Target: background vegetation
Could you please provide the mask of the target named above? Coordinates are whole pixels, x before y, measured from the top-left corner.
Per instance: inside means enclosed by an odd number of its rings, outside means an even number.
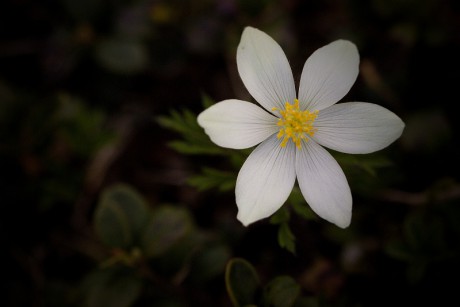
[[[225,306],[441,306],[458,301],[458,277],[460,273],[460,214],[458,88],[460,41],[460,2],[441,0],[310,0],[259,1],[247,0],[63,0],[55,1],[5,0],[0,3],[0,273],[0,306]],[[287,203],[276,215],[245,228],[237,221],[233,190],[237,172],[249,151],[228,151],[212,145],[195,122],[196,115],[212,102],[230,98],[251,99],[237,74],[235,52],[244,26],[256,26],[276,38],[287,54],[298,82],[305,59],[316,49],[341,37],[356,42],[361,56],[360,77],[344,101],[366,101],[379,104],[397,113],[407,124],[403,136],[394,144],[377,154],[352,156],[333,153],[344,169],[355,197],[352,224],[345,231],[315,217],[296,189]]]

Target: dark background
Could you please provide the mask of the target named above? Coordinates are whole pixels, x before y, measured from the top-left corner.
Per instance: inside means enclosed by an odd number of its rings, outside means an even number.
[[[92,306],[81,289],[83,283],[112,252],[94,233],[93,214],[102,190],[117,182],[129,184],[142,194],[151,206],[167,203],[187,208],[199,228],[214,236],[223,235],[221,241],[231,257],[244,257],[255,266],[263,282],[287,273],[301,285],[303,295],[320,299],[324,306],[437,306],[453,298],[455,306],[460,268],[460,214],[458,88],[460,65],[460,4],[453,0],[381,0],[273,1],[217,0],[187,1],[109,0],[55,1],[3,0],[0,5],[0,247],[0,305],[5,306]],[[354,195],[353,219],[349,229],[341,230],[320,220],[306,221],[297,217],[291,218],[291,228],[297,239],[297,254],[293,255],[277,245],[277,228],[266,220],[245,228],[237,222],[233,192],[201,191],[187,184],[187,179],[205,166],[229,167],[225,161],[181,154],[168,147],[167,143],[182,136],[159,125],[155,119],[174,110],[188,109],[197,114],[203,110],[202,97],[204,93],[216,101],[231,98],[250,99],[236,71],[236,49],[242,31],[247,24],[261,29],[278,41],[288,55],[297,83],[305,60],[316,49],[336,39],[349,39],[357,45],[361,58],[360,76],[344,101],[368,101],[384,106],[399,115],[407,125],[403,136],[370,163],[376,168],[374,176],[365,175],[349,164],[343,165]],[[170,297],[180,298],[175,306],[230,306],[222,271],[209,281],[174,283],[169,275],[163,281],[172,283]],[[156,283],[142,278],[143,288],[134,306],[163,306],[149,290]]]

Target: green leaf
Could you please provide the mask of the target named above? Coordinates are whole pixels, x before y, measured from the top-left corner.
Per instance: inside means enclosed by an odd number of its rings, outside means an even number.
[[[60,93],[57,95],[58,107],[53,115],[53,119],[56,126],[54,130],[56,134],[60,138],[75,152],[85,157],[92,156],[96,150],[100,149],[105,144],[109,141],[115,139],[111,132],[104,128],[106,121],[106,117],[102,111],[92,108],[88,108],[82,100],[65,93]]]
[[[286,206],[283,206],[279,209],[271,216],[270,221],[271,224],[277,224],[288,223],[290,218],[290,213]]]
[[[163,116],[157,117],[157,121],[160,125],[164,127],[183,134],[186,136],[193,136],[199,138],[199,135],[206,136],[202,128],[198,125],[197,118],[191,111],[185,109],[181,113],[177,111],[173,110],[171,111],[169,116]]]
[[[280,247],[284,248],[294,254],[296,253],[295,241],[295,237],[291,230],[290,229],[288,223],[283,223],[279,225],[278,234],[278,242],[280,246]]]
[[[202,154],[216,155],[222,153],[222,149],[221,148],[214,145],[209,146],[209,144],[205,145],[205,146],[184,141],[176,140],[177,141],[172,141],[168,143],[169,146],[178,152],[184,154],[197,154],[195,155]]]
[[[91,274],[83,281],[82,288],[84,296],[84,306],[89,307],[109,306],[114,307],[127,307],[132,306],[139,296],[143,286],[142,281],[129,270],[125,268],[115,267],[114,268],[99,270]]]
[[[344,154],[339,152],[331,151],[331,153],[343,168],[353,170],[359,169],[365,172],[369,175],[373,177],[377,176],[376,170],[378,169],[387,167],[392,165],[391,161],[380,153],[364,155],[354,155]]]
[[[307,220],[317,220],[318,216],[312,211],[310,207],[306,202],[301,193],[300,189],[296,186],[291,193],[288,199],[288,203],[292,205],[291,206],[295,213],[301,217]]]
[[[240,258],[234,258],[229,261],[226,268],[225,280],[228,294],[234,306],[237,307],[249,305],[257,305],[257,296],[260,289],[260,283],[259,278],[253,266],[245,260]]]
[[[193,280],[201,282],[212,279],[213,278],[224,272],[226,264],[230,258],[230,251],[228,247],[222,244],[217,245],[207,246],[200,250],[193,256],[190,267],[190,275]]]
[[[233,167],[238,170],[242,167],[247,158],[253,150],[253,148],[247,148],[249,149],[235,150],[228,150],[225,152],[229,155],[230,161]]]
[[[215,145],[205,133],[203,128],[198,125],[197,116],[189,110],[184,110],[180,112],[172,110],[169,116],[161,116],[156,118],[156,120],[160,126],[171,130],[181,134],[183,140],[178,141],[174,141],[169,144],[172,148],[181,153],[186,154],[197,154],[220,155],[230,152],[229,150]]]
[[[202,105],[205,110],[214,104],[215,104],[215,101],[208,95],[204,93],[202,95]]]
[[[293,305],[300,293],[300,287],[291,276],[279,276],[274,279],[265,287],[264,292],[264,299],[267,306],[280,307],[289,307]]]
[[[102,242],[112,247],[123,248],[131,247],[137,244],[138,238],[140,233],[146,225],[149,214],[149,210],[142,196],[129,186],[121,184],[116,184],[104,190],[98,203],[95,211],[94,220],[94,225],[96,233]]]
[[[159,207],[154,211],[143,234],[141,243],[144,254],[150,257],[155,257],[161,255],[169,249],[175,244],[189,234],[193,228],[193,223],[188,211],[186,209],[182,208],[164,205],[166,206]]]
[[[188,182],[191,186],[193,186],[202,191],[214,188],[217,188],[221,191],[228,191],[234,189],[236,184],[236,173],[218,170],[210,168],[202,168],[202,175],[197,175],[189,179]]]

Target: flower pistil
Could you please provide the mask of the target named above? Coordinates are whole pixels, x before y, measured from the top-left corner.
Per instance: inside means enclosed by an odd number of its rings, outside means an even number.
[[[313,125],[314,122],[318,115],[318,111],[311,112],[307,110],[301,111],[299,105],[298,99],[294,99],[293,105],[286,101],[284,110],[277,108],[271,109],[274,111],[278,110],[281,116],[276,125],[280,127],[277,137],[279,139],[284,138],[279,146],[284,147],[291,138],[297,148],[301,150],[301,140],[305,140],[308,141],[308,136],[312,137],[315,133],[317,129]]]

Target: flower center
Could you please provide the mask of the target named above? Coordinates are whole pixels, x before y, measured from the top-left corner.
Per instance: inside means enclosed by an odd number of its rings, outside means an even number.
[[[293,105],[286,101],[284,111],[274,107],[272,110],[279,110],[281,116],[276,125],[280,127],[279,133],[277,135],[278,139],[284,138],[283,139],[280,146],[285,147],[290,138],[299,150],[302,147],[301,140],[308,141],[308,136],[313,136],[317,129],[313,127],[313,124],[318,115],[318,111],[311,112],[307,110],[301,111],[299,107],[299,102],[296,98]]]

